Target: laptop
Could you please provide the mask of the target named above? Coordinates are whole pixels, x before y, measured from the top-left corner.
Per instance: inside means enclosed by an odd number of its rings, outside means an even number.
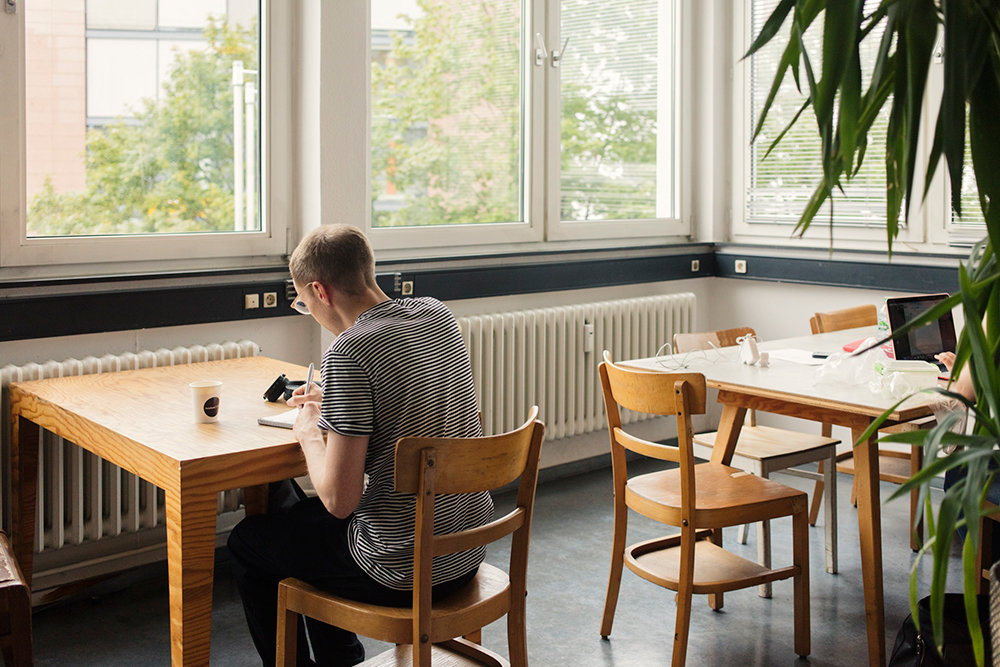
[[[956,347],[956,334],[952,314],[949,309],[937,321],[912,330],[893,341],[895,358],[899,360],[921,360],[936,364],[944,371],[944,366],[935,360],[935,355],[945,351],[954,352]],[[922,314],[948,297],[945,293],[887,298],[886,305],[890,331],[896,332],[904,324]]]

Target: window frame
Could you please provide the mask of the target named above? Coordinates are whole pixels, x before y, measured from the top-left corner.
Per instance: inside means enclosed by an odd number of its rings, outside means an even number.
[[[366,207],[365,228],[376,250],[393,251],[413,256],[432,251],[438,255],[449,255],[448,248],[457,248],[453,252],[487,254],[503,248],[557,245],[592,246],[599,240],[604,245],[628,245],[690,239],[690,132],[685,131],[690,118],[690,74],[691,18],[687,0],[676,0],[677,12],[674,56],[675,98],[673,128],[675,134],[674,175],[676,217],[635,220],[566,221],[560,220],[560,70],[547,59],[541,66],[534,63],[535,33],[542,33],[549,48],[562,43],[560,35],[560,0],[523,0],[522,29],[523,69],[521,73],[524,165],[523,204],[524,220],[507,223],[481,223],[403,228],[373,228],[371,207]],[[371,192],[370,113],[371,16],[369,10],[366,28],[368,51],[365,55],[366,77],[366,105],[365,131],[369,144],[365,156],[367,194]]]
[[[14,92],[15,103],[0,105],[0,272],[18,272],[30,269],[49,271],[61,266],[72,272],[81,264],[100,263],[110,265],[133,266],[137,263],[176,261],[181,267],[213,260],[254,256],[280,256],[288,251],[290,222],[287,213],[291,206],[292,86],[292,49],[273,47],[293,42],[293,3],[260,0],[261,59],[269,65],[261,72],[261,88],[267,92],[261,95],[261,144],[260,197],[264,231],[118,236],[26,238],[26,147],[25,143],[24,5],[20,3],[15,14],[0,13],[0,41],[9,47],[0,53],[0,85]]]

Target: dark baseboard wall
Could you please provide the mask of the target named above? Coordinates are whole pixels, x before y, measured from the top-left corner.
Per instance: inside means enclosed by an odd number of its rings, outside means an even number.
[[[380,271],[377,277],[380,287],[391,296],[433,296],[445,301],[636,284],[718,276],[728,278],[910,292],[951,292],[957,290],[957,257],[952,266],[931,265],[904,258],[886,264],[879,255],[856,259],[819,259],[771,256],[748,248],[723,252],[711,243],[664,247],[653,254],[648,247],[631,257],[628,252],[541,253],[483,259],[449,260],[447,267],[428,261],[396,262],[392,271]],[[0,283],[0,341],[5,341],[170,326],[296,316],[289,306],[293,293],[285,266],[266,270],[209,272],[199,274],[138,276]],[[257,295],[259,307],[247,309],[246,296]],[[744,259],[746,272],[736,272],[736,259]],[[277,295],[273,307],[268,295]]]

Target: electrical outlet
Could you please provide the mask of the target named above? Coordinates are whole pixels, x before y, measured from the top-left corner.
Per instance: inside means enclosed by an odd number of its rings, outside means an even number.
[[[406,281],[402,281],[401,286],[401,296],[412,296],[414,292],[414,281],[410,280]]]
[[[244,306],[245,310],[256,309],[260,307],[259,294],[253,293],[255,294],[245,294],[245,302]]]
[[[700,260],[696,259],[692,259],[691,262],[690,266],[691,272],[698,272],[700,269]]]
[[[746,260],[742,259],[737,259],[734,263],[734,272],[739,274],[743,274],[747,273],[747,264]]]
[[[267,292],[263,294],[263,308],[273,308],[277,307],[277,292]]]

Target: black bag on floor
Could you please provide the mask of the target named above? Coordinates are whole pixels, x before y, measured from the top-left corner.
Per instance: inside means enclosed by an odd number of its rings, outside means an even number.
[[[934,645],[930,613],[930,597],[925,597],[917,602],[920,627],[919,633],[911,617],[907,616],[898,632],[890,658],[889,667],[943,666],[958,667],[976,665],[966,618],[963,595],[959,593],[945,594],[943,622],[944,626],[943,656],[939,655]],[[980,623],[984,635],[985,665],[991,665],[991,649],[989,619],[989,595],[979,595],[977,600]]]

